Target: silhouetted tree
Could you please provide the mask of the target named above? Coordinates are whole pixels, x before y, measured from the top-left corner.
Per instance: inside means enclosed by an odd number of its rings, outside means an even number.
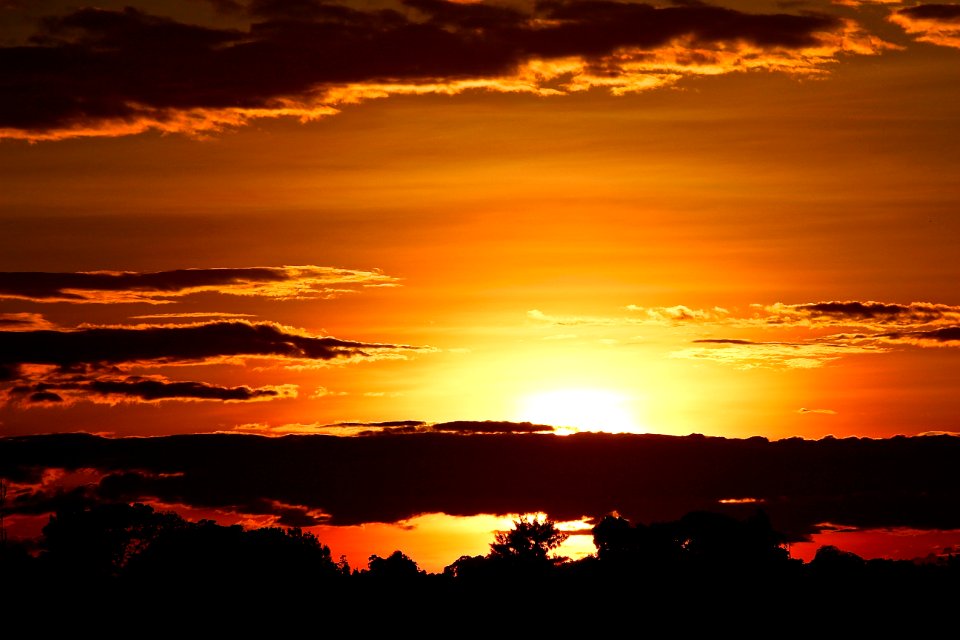
[[[673,523],[632,526],[626,519],[616,515],[606,515],[593,529],[594,543],[597,549],[597,558],[609,569],[614,568],[621,571],[641,571],[645,572],[667,570],[676,566],[680,560],[683,550]]]
[[[463,555],[451,564],[444,568],[443,575],[449,578],[465,580],[473,580],[485,577],[488,572],[489,558],[480,555],[474,556]]]
[[[641,523],[634,527],[626,519],[616,515],[606,515],[593,529],[593,539],[597,552],[598,559],[606,563],[614,562],[624,564],[633,564],[647,557],[652,551],[647,529]]]
[[[741,569],[756,568],[787,560],[789,555],[782,546],[783,537],[773,530],[768,518],[762,511],[744,521],[720,514],[708,512],[694,512],[686,515],[675,523],[675,537],[683,551],[683,555],[687,563],[699,566],[730,567],[735,565]]]
[[[245,583],[276,583],[314,584],[318,582],[327,582],[342,575],[332,559],[330,549],[319,542],[315,536],[298,528],[266,527],[247,531],[238,525],[222,526],[210,520],[203,520],[187,527],[161,535],[145,550],[131,561],[127,574],[132,579],[142,583],[174,583],[190,578],[201,584],[213,584],[230,589]]]
[[[150,545],[162,533],[185,528],[190,524],[174,513],[157,513],[151,506],[140,504],[102,504],[91,507],[73,506],[58,510],[43,529],[42,558],[55,573],[83,576],[88,579],[99,579],[117,576],[130,560]]]
[[[567,534],[559,530],[554,522],[547,519],[542,520],[533,516],[525,516],[513,521],[513,527],[510,531],[497,533],[494,543],[490,545],[492,558],[508,558],[529,561],[546,561],[549,552],[561,545],[567,537]]]
[[[828,575],[835,578],[857,576],[863,572],[866,566],[866,561],[855,553],[842,550],[832,545],[826,545],[819,547],[811,564],[811,568],[815,574]]]
[[[383,558],[377,555],[371,555],[368,560],[369,568],[369,575],[374,578],[382,580],[397,581],[413,579],[426,574],[419,567],[416,562],[397,549],[388,558]]]

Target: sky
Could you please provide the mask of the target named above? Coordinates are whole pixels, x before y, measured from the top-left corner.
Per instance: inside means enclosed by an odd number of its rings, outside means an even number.
[[[219,433],[266,435],[404,433],[617,432],[750,438],[888,437],[958,431],[960,360],[960,152],[960,4],[845,0],[830,2],[653,3],[564,0],[538,2],[171,0],[83,3],[5,0],[0,12],[0,436],[82,432],[110,437]]]

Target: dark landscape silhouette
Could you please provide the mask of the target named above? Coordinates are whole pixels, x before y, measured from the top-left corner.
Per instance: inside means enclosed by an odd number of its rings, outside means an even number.
[[[255,593],[259,606],[303,606],[307,603],[348,606],[363,602],[389,607],[404,607],[425,599],[444,610],[482,611],[496,619],[532,614],[531,608],[550,605],[561,592],[583,617],[632,603],[654,618],[681,605],[714,614],[743,606],[768,612],[788,601],[794,606],[817,606],[805,614],[810,619],[849,614],[854,603],[895,606],[900,614],[947,604],[960,593],[960,555],[951,554],[924,561],[867,560],[831,546],[821,547],[811,563],[791,558],[783,535],[775,531],[761,510],[744,519],[708,512],[692,512],[675,521],[636,525],[615,514],[604,516],[592,529],[596,554],[577,560],[550,555],[567,537],[552,521],[524,515],[513,522],[513,529],[496,534],[487,555],[462,556],[439,573],[427,573],[399,549],[386,557],[369,556],[367,568],[352,568],[347,558],[333,559],[330,549],[312,534],[299,528],[223,526],[207,519],[192,523],[171,512],[160,512],[145,504],[106,503],[93,506],[66,503],[51,517],[38,541],[5,541],[0,552],[0,568],[8,604],[32,600],[41,594],[44,603],[78,606],[145,601],[183,608],[191,614],[227,614],[234,603]]]
[[[960,521],[956,468],[960,439],[949,436],[814,441],[588,434],[566,437],[504,433],[473,435],[416,432],[356,438],[202,435],[136,439],[110,439],[78,434],[0,439],[0,476],[10,488],[2,509],[6,516],[50,516],[39,538],[4,540],[0,569],[8,619],[27,611],[16,603],[69,608],[79,616],[113,606],[115,623],[125,625],[146,606],[167,612],[168,620],[185,615],[241,625],[246,616],[277,616],[276,612],[351,611],[372,606],[385,630],[391,615],[435,620],[440,612],[482,625],[530,619],[562,633],[570,620],[593,625],[615,621],[627,612],[661,624],[705,624],[711,620],[777,619],[782,628],[843,624],[852,633],[893,618],[935,621],[949,615],[960,592],[960,556],[953,549],[918,560],[867,559],[833,546],[821,546],[809,563],[790,555],[790,547],[830,521],[865,527],[913,526],[920,530],[955,529]],[[489,553],[455,558],[441,571],[426,572],[401,548],[383,557],[339,558],[306,527],[317,525],[319,512],[333,525],[400,521],[414,513],[465,515],[480,513],[547,513],[549,520],[521,517],[490,541]],[[151,499],[168,503],[272,516],[275,526],[249,529],[207,520],[194,521],[145,503]],[[555,556],[566,534],[555,523],[590,513],[595,553],[577,560]],[[86,482],[70,489],[47,482],[50,471],[85,473]]]

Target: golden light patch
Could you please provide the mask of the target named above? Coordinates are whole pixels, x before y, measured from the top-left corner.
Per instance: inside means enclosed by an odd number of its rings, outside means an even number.
[[[617,433],[641,432],[630,407],[630,398],[625,394],[603,389],[573,388],[540,392],[529,395],[522,399],[519,420],[541,424],[548,424],[559,428],[556,432],[561,434],[585,431],[593,431]]]

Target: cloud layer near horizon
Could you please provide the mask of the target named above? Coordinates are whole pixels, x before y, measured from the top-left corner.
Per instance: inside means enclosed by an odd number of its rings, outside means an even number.
[[[0,474],[19,487],[10,501],[10,513],[45,513],[67,500],[144,500],[280,517],[292,509],[301,516],[296,524],[352,525],[373,522],[399,522],[427,512],[463,515],[544,512],[562,521],[617,512],[637,522],[670,520],[698,508],[732,512],[763,507],[778,528],[796,539],[817,530],[822,523],[870,528],[960,529],[960,491],[955,470],[960,460],[960,438],[948,436],[871,439],[781,440],[591,434],[558,437],[550,435],[463,435],[424,433],[354,438],[319,436],[258,437],[252,436],[204,435],[112,440],[78,434],[0,439]],[[50,469],[72,472],[86,469],[94,480],[74,491],[41,482]]]
[[[23,42],[0,48],[0,83],[6,98],[0,105],[0,137],[40,140],[78,136],[127,135],[150,129],[198,133],[243,124],[254,118],[288,116],[310,119],[336,113],[340,105],[393,94],[454,93],[472,89],[553,95],[600,87],[617,94],[673,85],[686,75],[712,75],[757,69],[800,74],[818,74],[844,54],[875,54],[892,47],[848,18],[814,12],[758,14],[698,3],[662,7],[634,2],[555,0],[526,4],[462,3],[439,0],[402,0],[390,8],[361,8],[313,0],[291,3],[257,1],[231,4],[235,15],[219,24],[198,24],[129,7],[122,10],[83,8],[43,17]]]

